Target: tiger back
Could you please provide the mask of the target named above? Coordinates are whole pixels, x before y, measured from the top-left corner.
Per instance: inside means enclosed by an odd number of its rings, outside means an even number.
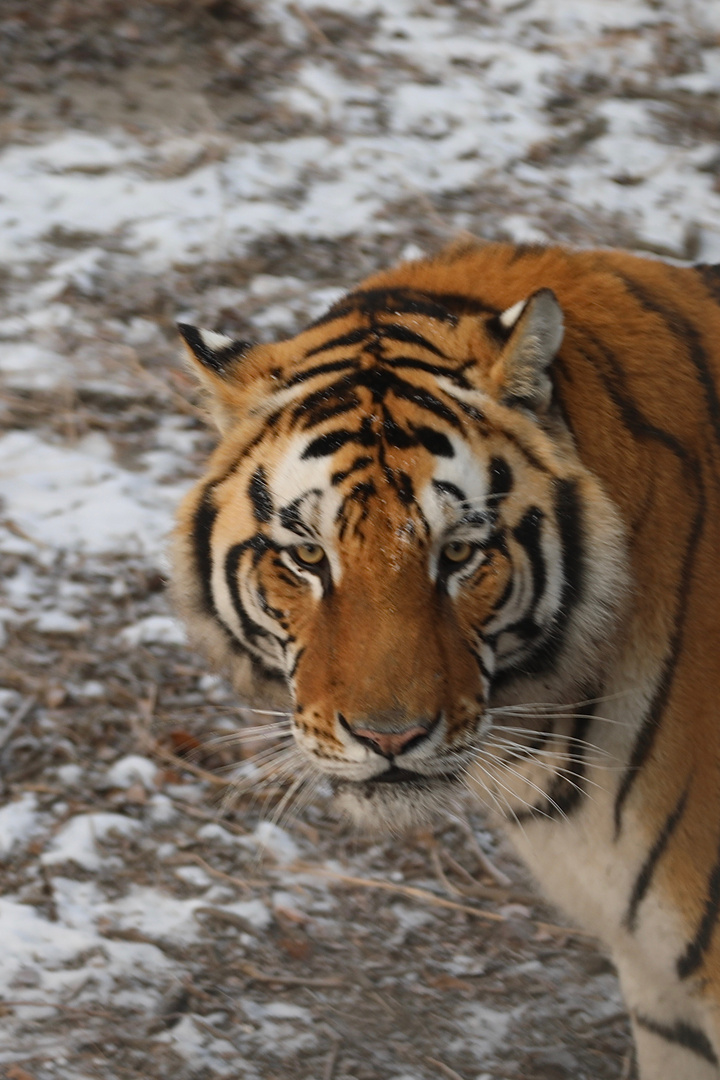
[[[190,326],[180,328],[222,436],[206,472],[180,509],[175,541],[175,594],[190,629],[213,663],[228,667],[245,699],[290,702],[295,739],[308,767],[331,779],[338,805],[362,826],[401,829],[472,793],[501,822],[549,897],[606,943],[616,963],[632,1020],[642,1080],[720,1079],[720,728],[717,699],[720,676],[720,395],[720,276],[713,267],[681,268],[619,252],[472,244],[374,275],[289,342],[254,346]]]

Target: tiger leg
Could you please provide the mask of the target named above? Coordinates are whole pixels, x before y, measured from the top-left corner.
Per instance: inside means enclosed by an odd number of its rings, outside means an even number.
[[[639,1080],[720,1080],[720,1043],[705,1001],[693,995],[685,985],[661,970],[648,970],[636,955],[631,963],[628,952],[615,956],[624,997],[630,1013],[636,1049]]]
[[[652,1019],[639,1012],[632,1015],[632,1027],[635,1041],[639,1080],[720,1080],[720,1070],[716,1064],[717,1056],[712,1045],[702,1030],[681,1021],[666,1023]]]

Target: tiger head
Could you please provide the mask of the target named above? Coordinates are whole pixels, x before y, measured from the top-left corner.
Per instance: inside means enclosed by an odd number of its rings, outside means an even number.
[[[180,329],[222,435],[207,472],[181,506],[175,544],[175,589],[181,611],[213,662],[228,665],[242,694],[252,702],[289,699],[295,740],[306,759],[329,777],[341,805],[359,820],[401,827],[448,801],[482,752],[498,703],[575,700],[592,690],[593,676],[606,663],[624,593],[623,542],[616,511],[577,457],[570,434],[554,404],[550,368],[563,339],[563,313],[552,291],[544,287],[501,310],[489,310],[471,299],[399,286],[360,289],[341,300],[322,319],[288,342],[254,346],[186,325]]]

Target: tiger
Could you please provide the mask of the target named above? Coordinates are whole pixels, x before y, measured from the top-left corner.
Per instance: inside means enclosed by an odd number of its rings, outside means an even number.
[[[294,338],[258,345],[185,324],[179,329],[220,436],[205,473],[180,506],[174,538],[174,591],[192,637],[215,665],[227,668],[244,699],[287,707],[297,751],[307,767],[327,779],[339,809],[363,829],[403,831],[472,795],[503,828],[549,900],[606,946],[617,970],[630,1018],[641,1080],[718,1080],[720,1076],[720,410],[720,266],[679,266],[617,250],[582,250],[477,240],[373,274]]]

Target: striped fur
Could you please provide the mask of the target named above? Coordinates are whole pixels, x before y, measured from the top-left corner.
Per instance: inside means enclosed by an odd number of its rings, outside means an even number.
[[[404,828],[471,788],[503,823],[548,895],[611,949],[632,1015],[642,1080],[720,1080],[720,722],[717,694],[720,651],[720,394],[720,269],[678,268],[620,253],[476,244],[375,275],[292,341],[254,347],[189,327],[181,329],[223,435],[206,472],[181,508],[175,543],[175,591],[189,626],[214,663],[228,665],[244,696],[292,704],[294,736],[304,760],[332,780],[339,806],[363,825]]]

